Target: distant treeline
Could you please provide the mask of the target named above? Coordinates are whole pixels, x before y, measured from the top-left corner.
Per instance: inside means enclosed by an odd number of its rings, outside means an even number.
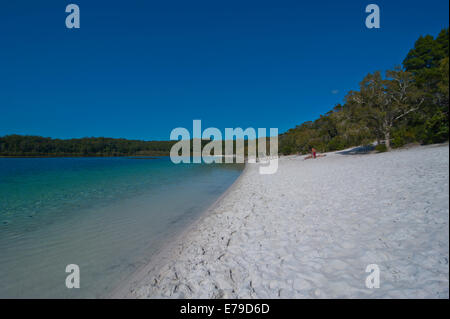
[[[17,135],[7,135],[0,138],[0,156],[9,157],[51,157],[106,156],[168,156],[172,147],[177,141],[145,141],[98,137],[71,139],[55,139],[37,136]],[[193,140],[189,140],[190,155],[193,156]],[[244,140],[243,143],[245,155],[247,154],[248,140]],[[201,140],[201,149],[211,141],[209,140]],[[270,139],[266,137],[266,147],[268,153],[269,151]],[[237,145],[236,139],[233,142],[233,153],[236,153]],[[225,141],[222,142],[222,154],[225,154]],[[255,142],[258,146],[258,141]]]
[[[101,137],[97,138],[61,139],[55,139],[36,136],[8,135],[0,138],[0,156],[130,156],[149,155],[153,156],[164,155],[169,155],[171,146],[177,141],[146,141],[106,138]]]
[[[347,94],[344,104],[337,105],[330,111],[313,122],[306,122],[294,128],[279,136],[279,150],[281,154],[308,153],[313,147],[323,152],[343,149],[349,147],[367,144],[373,141],[386,142],[379,145],[379,150],[388,150],[392,147],[399,147],[407,143],[417,142],[423,144],[443,142],[449,140],[449,32],[448,28],[441,31],[436,38],[429,35],[420,37],[403,61],[403,67],[398,67],[386,72],[385,77],[378,71],[367,75],[360,83],[360,91],[351,91]]]

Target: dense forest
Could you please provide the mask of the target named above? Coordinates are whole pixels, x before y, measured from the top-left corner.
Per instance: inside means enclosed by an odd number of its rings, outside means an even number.
[[[283,154],[308,153],[313,147],[322,152],[338,150],[353,146],[365,145],[375,141],[379,142],[378,150],[382,151],[402,146],[413,142],[425,144],[443,142],[449,140],[449,35],[448,28],[441,31],[436,38],[429,35],[420,37],[416,42],[414,48],[410,50],[403,62],[403,67],[398,66],[386,72],[384,76],[379,71],[369,74],[360,82],[358,91],[349,91],[343,104],[338,104],[331,110],[313,122],[306,122],[294,128],[279,136],[279,152]]]
[[[369,74],[360,82],[358,91],[349,91],[343,104],[339,104],[316,120],[304,123],[279,135],[279,152],[283,154],[308,153],[313,147],[322,152],[338,150],[353,146],[366,145],[378,140],[377,150],[381,151],[388,150],[413,142],[425,144],[443,142],[449,140],[449,32],[448,28],[441,31],[436,38],[429,35],[420,37],[404,59],[402,67],[398,66],[386,72],[384,76],[379,71]],[[0,138],[0,156],[106,156],[169,155],[171,147],[177,141],[144,141],[108,138],[53,139],[36,136],[8,135]],[[204,146],[209,141],[201,141]]]
[[[8,135],[0,138],[0,157],[52,157],[107,156],[169,156],[171,148],[177,141],[148,141],[132,140],[112,138],[96,137],[73,139],[55,139],[37,136],[19,135]],[[204,139],[201,142],[201,149],[212,140]],[[238,145],[236,139],[233,142],[233,153],[236,153]],[[243,141],[244,149],[244,153],[247,154],[248,140]],[[193,153],[193,139],[189,141],[191,157]],[[267,153],[269,150],[270,140],[267,137],[266,142]],[[225,141],[222,145],[222,154],[225,154]],[[255,144],[258,145],[258,140]]]
[[[176,141],[144,141],[109,138],[94,138],[66,139],[54,139],[35,136],[9,135],[0,138],[0,156],[128,156],[147,155],[151,156],[164,155],[168,155],[171,147]]]

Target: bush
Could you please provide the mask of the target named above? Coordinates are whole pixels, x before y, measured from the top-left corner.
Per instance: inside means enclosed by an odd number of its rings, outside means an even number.
[[[391,144],[392,148],[398,148],[404,146],[405,144],[422,141],[424,140],[420,137],[423,136],[423,127],[419,126],[412,127],[404,126],[403,127],[395,129],[392,134]]]
[[[407,132],[407,130],[403,128],[396,131],[392,134],[392,138],[391,143],[392,148],[396,148],[400,147],[414,139],[410,137],[411,133],[409,132]]]
[[[345,142],[341,137],[337,136],[332,139],[331,140],[328,144],[329,151],[341,150],[345,148],[346,147]]]
[[[379,144],[375,146],[375,150],[379,153],[388,151],[387,150],[387,148],[385,144]]]
[[[449,139],[449,128],[448,119],[446,115],[442,112],[438,111],[433,117],[426,121],[425,128],[425,132],[426,138],[424,142],[427,144],[444,142]]]
[[[401,134],[400,134],[396,136],[391,140],[391,144],[393,148],[397,148],[402,146],[406,144],[405,140]]]

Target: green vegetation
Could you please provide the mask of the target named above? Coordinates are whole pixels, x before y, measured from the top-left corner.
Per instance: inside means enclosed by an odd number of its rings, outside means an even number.
[[[36,136],[8,135],[0,138],[0,157],[59,157],[118,156],[169,156],[171,148],[177,141],[146,141],[119,139],[113,138],[96,137],[75,139],[55,139]],[[211,141],[205,139],[201,141],[201,149]],[[236,139],[233,142],[233,152],[235,154],[238,146]],[[248,140],[243,141],[245,155],[247,154]],[[266,151],[269,152],[269,148],[270,142],[268,137],[266,140]],[[190,154],[193,155],[193,140],[190,140]],[[222,154],[225,154],[225,141],[222,142]],[[257,146],[259,141],[256,141]]]
[[[403,62],[403,68],[397,66],[392,70],[387,71],[384,78],[379,71],[367,75],[360,83],[359,91],[351,91],[347,94],[344,105],[339,104],[330,111],[313,122],[306,122],[280,135],[279,148],[281,154],[308,153],[313,147],[322,152],[338,150],[353,146],[366,145],[375,140],[379,142],[385,141],[385,146],[378,146],[378,151],[388,150],[413,142],[418,142],[423,144],[443,142],[449,140],[449,35],[448,28],[441,31],[435,39],[429,35],[419,38]]]
[[[176,141],[146,141],[106,138],[101,137],[99,138],[61,139],[54,139],[35,136],[7,135],[9,136],[0,137],[0,156],[16,156],[20,157],[25,156],[131,156],[148,155],[152,156],[165,155],[169,155],[170,148]]]
[[[380,152],[378,153],[385,152],[387,151],[387,148],[385,144],[380,144],[375,146],[375,151]]]

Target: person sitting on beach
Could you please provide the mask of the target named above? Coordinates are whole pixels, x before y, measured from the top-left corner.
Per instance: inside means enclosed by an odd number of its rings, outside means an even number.
[[[305,157],[304,156],[304,160],[311,159],[315,159],[320,157],[324,157],[327,155],[325,154],[317,154],[317,152],[315,148],[312,148],[311,153],[311,154]]]

